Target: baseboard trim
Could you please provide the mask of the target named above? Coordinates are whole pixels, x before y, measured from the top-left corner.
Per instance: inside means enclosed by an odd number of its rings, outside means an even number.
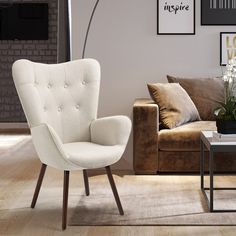
[[[0,121],[0,134],[30,134],[30,130],[27,123],[26,122],[22,123],[1,123]]]
[[[0,128],[0,134],[30,134],[30,129],[28,128],[22,129],[24,128],[20,128],[4,129]]]

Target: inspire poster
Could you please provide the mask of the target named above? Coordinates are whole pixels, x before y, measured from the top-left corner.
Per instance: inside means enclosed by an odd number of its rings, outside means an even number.
[[[193,0],[158,0],[158,5],[157,3],[158,8],[157,31],[158,34],[195,34],[195,1]]]

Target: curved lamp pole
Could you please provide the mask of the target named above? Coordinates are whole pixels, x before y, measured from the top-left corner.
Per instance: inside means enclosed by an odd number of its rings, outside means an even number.
[[[83,46],[82,59],[84,59],[85,53],[87,42],[88,37],[90,29],[90,28],[94,15],[95,12],[97,7],[100,0],[97,0],[94,6],[93,10],[91,14],[90,19],[88,24],[86,33]]]

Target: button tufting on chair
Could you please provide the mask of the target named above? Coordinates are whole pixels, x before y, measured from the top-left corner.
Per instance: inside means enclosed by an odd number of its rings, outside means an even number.
[[[28,60],[19,60],[14,63],[12,69],[14,82],[30,128],[33,142],[37,153],[42,163],[42,166],[31,205],[34,209],[41,186],[43,178],[47,165],[64,171],[63,203],[62,222],[62,229],[65,229],[67,225],[67,214],[69,177],[70,171],[77,170],[82,170],[84,178],[86,195],[89,195],[89,187],[88,178],[86,170],[105,167],[108,177],[118,208],[120,215],[124,214],[123,210],[109,166],[115,163],[122,157],[127,144],[131,129],[131,122],[129,118],[124,116],[117,116],[101,118],[97,119],[97,112],[100,81],[100,65],[96,60],[90,59],[83,59],[59,64],[49,64],[35,63]],[[53,83],[54,88],[49,92],[44,89],[35,89],[33,85],[36,77],[40,84],[50,89]],[[78,84],[86,85],[86,81],[79,79],[86,73],[86,79],[91,85],[84,88]],[[62,92],[62,87],[67,88],[68,84],[70,85],[66,92]],[[75,113],[74,107],[81,111]],[[42,104],[45,104],[42,111]],[[45,116],[45,111],[49,111]],[[29,84],[33,86],[24,86]],[[83,103],[83,109],[80,108]]]

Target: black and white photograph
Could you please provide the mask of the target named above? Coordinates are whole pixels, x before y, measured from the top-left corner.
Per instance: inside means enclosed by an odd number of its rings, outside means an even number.
[[[181,34],[186,35],[190,35],[195,34],[195,0],[158,0],[157,3],[157,34],[162,35],[172,35],[170,34],[176,35]]]
[[[236,16],[235,18],[236,12],[236,0],[201,0],[201,25],[236,25]]]

